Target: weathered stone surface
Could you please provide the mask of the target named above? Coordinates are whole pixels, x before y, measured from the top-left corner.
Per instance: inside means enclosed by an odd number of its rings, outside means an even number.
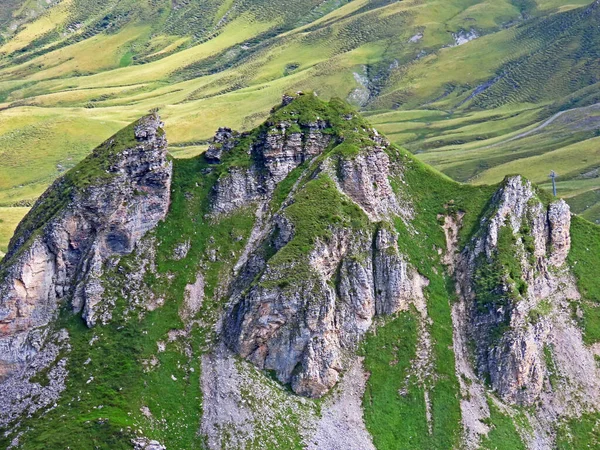
[[[139,240],[165,216],[169,206],[172,165],[167,158],[167,143],[159,116],[151,115],[140,120],[133,129],[134,136],[116,136],[100,147],[84,162],[105,157],[102,152],[112,151],[106,175],[96,184],[73,185],[72,179],[59,179],[34,206],[28,217],[43,216],[45,210],[57,207],[55,196],[65,203],[44,223],[25,220],[19,227],[0,268],[0,366],[4,377],[28,360],[41,349],[43,342],[37,330],[43,329],[56,315],[58,304],[64,298],[70,299],[73,310],[82,312],[88,325],[92,326],[97,322],[96,307],[101,302],[104,289],[100,280],[105,262],[110,258],[129,254]],[[133,144],[117,150],[111,149],[121,138]],[[82,170],[79,166],[72,170]]]
[[[389,158],[384,149],[390,144],[380,139],[381,145],[361,151],[356,157],[342,159],[339,164],[339,168],[337,172],[340,185],[343,191],[358,204],[359,204],[371,219],[375,221],[381,220],[391,215],[400,213],[400,206],[389,182],[390,170]]]
[[[260,183],[260,176],[254,168],[236,168],[230,168],[228,173],[219,179],[213,190],[212,212],[216,215],[225,215],[233,212],[243,207],[247,207],[262,198],[262,191]]]
[[[378,227],[375,235],[370,231],[355,233],[332,226],[330,238],[317,240],[306,261],[298,261],[288,266],[271,266],[262,252],[268,246],[278,253],[294,236],[294,226],[285,216],[285,203],[282,211],[269,218],[261,217],[261,230],[255,234],[263,237],[263,245],[256,241],[253,251],[247,252],[237,277],[233,282],[232,308],[224,323],[225,338],[231,348],[261,368],[275,371],[280,381],[291,384],[294,392],[315,398],[327,392],[337,381],[343,366],[344,353],[354,348],[361,337],[369,329],[375,314],[392,314],[407,307],[415,297],[422,298],[422,280],[398,252],[396,233],[390,225]],[[301,124],[292,118],[278,123],[267,123],[258,139],[250,148],[251,167],[233,167],[220,178],[213,190],[213,214],[226,214],[251,204],[268,202],[277,185],[297,167],[323,153],[335,137],[324,131],[332,125],[321,118],[307,124]],[[373,222],[385,221],[399,215],[406,216],[390,183],[392,169],[387,151],[391,145],[373,130],[365,129],[373,142],[351,157],[339,154],[323,160],[314,173],[325,172],[334,180],[339,191],[359,206]],[[299,269],[303,275],[294,276]]]
[[[134,450],[166,450],[167,448],[158,441],[149,439],[144,437],[139,437],[141,438],[136,438],[132,440]]]
[[[48,337],[48,342],[37,354],[31,364],[24,366],[4,382],[0,384],[0,427],[5,428],[11,423],[25,416],[30,416],[39,410],[55,404],[66,387],[66,381],[68,373],[66,356],[70,349],[69,336],[66,330],[61,330]],[[43,333],[43,330],[36,330],[36,333]]]
[[[220,178],[213,190],[212,212],[216,215],[228,214],[238,209],[269,198],[279,182],[286,178],[291,171],[306,161],[322,153],[331,141],[331,136],[322,131],[329,126],[326,122],[320,120],[305,126],[302,133],[288,131],[293,123],[283,122],[272,124],[249,149],[253,164],[249,167],[234,167],[229,169],[228,173]],[[208,155],[211,159],[216,161],[216,157]],[[224,156],[220,153],[219,160]]]
[[[262,223],[263,244],[257,242],[233,282],[232,307],[224,323],[224,337],[232,349],[262,369],[273,370],[281,382],[290,384],[297,394],[319,398],[335,385],[344,366],[344,355],[353,349],[370,326],[376,314],[392,314],[407,307],[416,298],[422,298],[422,280],[398,252],[396,233],[391,225],[374,226],[375,234],[370,230],[352,231],[332,226],[328,239],[318,239],[304,260],[276,265],[269,264],[263,253],[267,246],[278,252],[291,241],[295,233],[294,226],[286,216],[284,209]],[[332,140],[331,134],[322,132],[331,125],[322,119],[301,127],[302,133],[289,131],[298,128],[298,123],[284,122],[269,125],[251,150],[253,165],[249,168],[235,168],[219,180],[213,192],[213,212],[226,213],[254,202],[267,201],[277,185],[296,167],[322,153]],[[374,223],[403,214],[389,180],[391,173],[389,157],[385,151],[390,144],[370,129],[371,135],[372,145],[361,149],[357,155],[347,157],[337,154],[322,161],[314,173],[324,172],[334,181],[341,194],[358,205]]]
[[[396,233],[387,226],[379,229],[374,237],[368,233],[353,234],[343,230],[334,230],[327,241],[318,241],[308,258],[310,274],[291,280],[289,285],[279,284],[275,280],[287,276],[284,268],[267,266],[259,281],[235,303],[225,322],[225,338],[233,349],[262,369],[274,370],[281,382],[290,384],[297,394],[319,398],[335,385],[342,370],[345,352],[355,349],[359,340],[369,328],[376,314],[390,314],[407,309],[410,303],[423,297],[420,276],[411,269],[398,252]],[[419,277],[419,283],[412,279]]]
[[[198,272],[196,280],[193,284],[186,286],[183,306],[180,310],[179,315],[184,321],[188,321],[200,311],[204,298],[204,294],[205,282],[202,274]]]
[[[570,246],[570,213],[568,205],[562,200],[551,204],[547,209],[537,198],[530,183],[517,176],[507,179],[493,200],[493,212],[482,220],[482,229],[463,253],[458,267],[461,292],[468,300],[470,337],[477,345],[477,367],[481,376],[488,376],[494,389],[508,402],[529,405],[536,401],[542,391],[547,373],[544,358],[543,349],[552,327],[551,322],[535,313],[541,301],[547,302],[551,305],[566,297],[576,298],[578,294],[567,279],[564,265]],[[498,303],[482,305],[475,288],[477,271],[497,258],[499,252],[511,252],[509,257],[514,259],[520,268],[521,274],[510,276],[522,279],[521,286],[507,274],[501,273],[502,281],[496,288]],[[510,249],[498,249],[499,236],[503,227],[507,227],[514,238],[514,247]]]
[[[363,419],[362,399],[369,374],[364,371],[361,359],[358,358],[351,362],[339,385],[331,397],[327,397],[320,409],[314,431],[304,431],[307,450],[375,450],[370,433],[368,432]]]
[[[375,245],[374,270],[375,284],[379,288],[375,291],[377,308],[376,313],[380,315],[387,314],[392,314],[400,310],[406,309],[415,291],[408,273],[409,266],[403,257],[399,254],[397,245],[398,237],[397,233],[389,227],[381,227],[377,232],[375,238]]]
[[[219,128],[210,145],[205,154],[205,158],[212,163],[217,163],[221,162],[222,154],[228,152],[236,145],[239,134],[229,128]]]
[[[548,217],[550,230],[550,243],[551,247],[550,256],[550,262],[553,266],[558,267],[565,263],[571,246],[570,228],[571,216],[569,206],[563,199],[550,205],[548,213]]]

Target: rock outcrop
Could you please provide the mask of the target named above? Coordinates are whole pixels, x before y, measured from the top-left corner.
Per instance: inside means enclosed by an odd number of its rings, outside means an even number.
[[[205,153],[205,159],[211,163],[220,163],[223,153],[226,153],[233,149],[238,141],[239,134],[229,128],[219,128],[207,150]]]
[[[256,141],[244,152],[251,157],[251,167],[237,166],[229,167],[228,172],[221,176],[213,191],[213,213],[219,215],[230,213],[240,208],[269,198],[277,186],[294,169],[303,163],[322,153],[331,141],[331,135],[323,132],[330,124],[321,119],[301,126],[292,120],[275,123],[267,123]],[[212,144],[208,151],[208,157],[211,162],[219,162],[228,156],[235,146],[230,144],[236,141],[230,131],[220,129],[213,141],[221,144]],[[303,131],[295,131],[299,127]]]
[[[421,286],[414,280],[419,275],[413,270],[409,270],[407,263],[399,253],[396,245],[397,235],[388,228],[381,228],[372,235],[368,233],[351,233],[336,229],[328,240],[318,241],[308,256],[309,265],[285,268],[268,265],[260,278],[234,305],[226,321],[226,340],[233,349],[262,369],[273,370],[282,383],[289,383],[297,394],[319,398],[335,385],[345,365],[347,352],[354,350],[360,339],[370,327],[376,314],[390,314],[407,309],[412,301],[422,297]],[[290,280],[290,271],[307,270],[306,275]]]
[[[101,279],[104,267],[113,258],[129,254],[142,237],[166,216],[169,205],[172,164],[167,158],[167,144],[160,119],[155,114],[145,117],[107,141],[65,176],[57,181],[39,200],[18,228],[0,268],[0,377],[4,378],[42,349],[47,331],[46,327],[56,316],[59,306],[64,298],[74,311],[81,311],[89,327],[105,319],[97,313],[97,307],[102,298],[103,289]]]
[[[306,170],[317,180],[326,180],[323,189],[335,189],[335,197],[345,204],[358,206],[367,227],[362,229],[330,224],[323,238],[315,239],[309,252],[298,254],[292,261],[281,257],[294,244],[296,224],[287,209],[295,203],[292,198],[266,223],[263,241],[249,257],[233,286],[231,309],[224,322],[225,340],[233,350],[262,369],[273,370],[282,383],[289,383],[296,394],[319,398],[335,385],[345,365],[346,358],[369,328],[376,314],[392,314],[408,307],[411,301],[422,297],[420,277],[397,250],[398,235],[388,221],[402,214],[400,202],[390,185],[391,170],[387,150],[390,144],[372,131],[370,143],[355,152],[336,151],[336,143],[342,148],[349,147],[344,137],[323,132],[332,126],[328,121],[319,119],[302,127],[302,132],[288,132],[299,127],[297,122],[270,123],[251,148],[253,166],[242,169],[235,168],[219,180],[213,192],[213,210],[224,212],[263,198],[269,199],[276,186],[296,167],[319,156],[319,161]],[[298,197],[304,195],[301,183],[295,193]],[[265,248],[273,249],[274,257],[265,254]],[[250,198],[238,194],[257,193]],[[332,149],[329,154],[322,154],[328,148]],[[351,120],[351,115],[342,120]]]
[[[578,297],[565,265],[570,246],[570,211],[568,205],[562,200],[551,203],[547,208],[538,198],[531,184],[519,176],[507,178],[492,201],[492,210],[482,221],[480,231],[462,254],[459,269],[459,280],[463,295],[469,302],[470,335],[477,348],[477,365],[480,376],[487,378],[500,396],[508,402],[529,405],[536,401],[542,391],[547,372],[544,357],[544,348],[552,326],[551,322],[538,313],[539,308],[550,308],[561,300]]]
[[[382,220],[393,215],[399,215],[401,211],[399,201],[393,191],[389,181],[390,171],[390,160],[384,149],[389,148],[389,142],[375,135],[374,140],[374,146],[366,151],[362,151],[353,158],[344,158],[340,160],[337,172],[341,189],[353,200],[360,205],[369,217],[375,221]]]
[[[68,374],[67,365],[67,356],[70,350],[69,335],[67,331],[63,329],[49,335],[45,344],[31,359],[29,364],[21,368],[16,376],[10,376],[4,381],[0,383],[0,422],[0,428],[5,429],[12,422],[17,421],[24,416],[30,416],[43,409],[50,407],[58,402],[66,387]]]

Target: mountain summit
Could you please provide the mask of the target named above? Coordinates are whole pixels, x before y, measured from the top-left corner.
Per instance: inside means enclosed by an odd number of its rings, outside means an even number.
[[[597,363],[598,252],[600,228],[572,215],[566,202],[549,197],[527,180],[515,174],[496,186],[466,186],[450,180],[391,143],[342,100],[322,101],[310,92],[285,96],[263,124],[247,134],[219,128],[205,155],[171,162],[160,118],[152,113],[116,134],[51,186],[21,223],[0,266],[0,399],[0,444],[7,448],[133,448],[137,449],[248,448],[373,449],[524,448],[580,448],[581,444],[597,445],[595,429],[600,403],[600,370]]]

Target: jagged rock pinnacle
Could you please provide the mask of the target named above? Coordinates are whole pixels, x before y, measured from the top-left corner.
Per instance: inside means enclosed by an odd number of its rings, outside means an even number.
[[[6,256],[0,266],[0,344],[0,377],[5,377],[34,356],[42,346],[46,336],[44,329],[56,316],[60,302],[68,298],[74,311],[82,311],[89,326],[106,319],[101,314],[111,314],[107,311],[99,312],[103,290],[100,280],[105,262],[109,257],[129,254],[143,235],[164,218],[169,206],[172,165],[167,158],[167,145],[159,115],[153,114],[143,118],[117,134],[93,151],[91,155],[58,180],[38,201],[18,228]]]

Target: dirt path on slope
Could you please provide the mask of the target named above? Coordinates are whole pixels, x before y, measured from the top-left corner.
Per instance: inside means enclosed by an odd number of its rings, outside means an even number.
[[[559,112],[554,115],[538,126],[533,129],[526,132],[521,133],[511,138],[509,138],[500,142],[483,147],[482,149],[492,148],[529,136],[545,128],[551,124],[557,119],[564,114],[578,109],[579,108],[573,109]]]

